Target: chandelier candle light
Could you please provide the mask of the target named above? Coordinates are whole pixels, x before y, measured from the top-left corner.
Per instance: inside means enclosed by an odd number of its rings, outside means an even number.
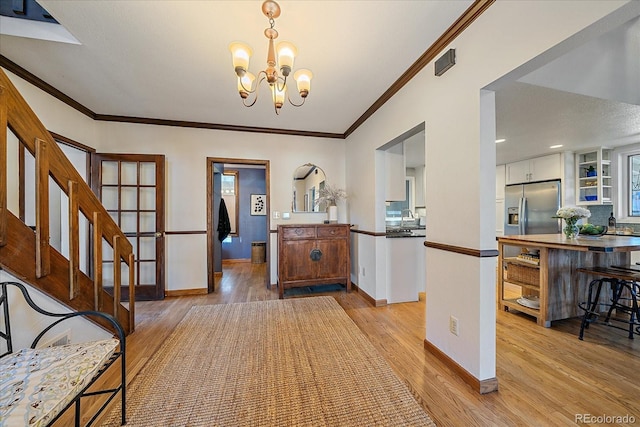
[[[278,114],[286,98],[291,105],[298,107],[303,105],[310,91],[310,81],[313,76],[310,70],[302,69],[295,72],[293,77],[297,83],[298,92],[303,101],[298,104],[292,102],[287,93],[287,80],[293,69],[294,60],[297,53],[296,47],[288,42],[280,42],[274,49],[274,40],[279,36],[275,26],[275,18],[279,17],[281,12],[280,7],[275,1],[267,0],[262,3],[262,11],[269,20],[270,28],[265,29],[264,33],[268,40],[267,69],[258,73],[259,80],[255,88],[253,86],[256,76],[248,72],[249,60],[252,54],[252,49],[247,45],[241,42],[233,42],[229,47],[232,54],[233,64],[237,78],[238,91],[245,106],[250,107],[257,101],[259,88],[262,81],[266,80],[270,87],[276,115]],[[255,94],[253,101],[247,104],[247,100],[250,94]],[[279,71],[275,66],[279,65]],[[277,64],[276,61],[276,50],[277,52]]]
[[[588,218],[591,216],[591,212],[588,209],[579,207],[562,207],[556,212],[556,216],[553,218],[560,218],[564,219],[565,223],[565,227],[562,229],[567,239],[575,238],[578,235],[579,231],[577,224],[578,219]]]

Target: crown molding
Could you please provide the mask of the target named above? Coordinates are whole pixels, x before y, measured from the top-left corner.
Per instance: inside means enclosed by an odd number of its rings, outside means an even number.
[[[142,124],[205,129],[246,132],[272,134],[290,135],[311,137],[330,138],[345,139],[343,134],[314,131],[295,130],[271,128],[230,125],[213,123],[173,120],[113,115],[96,114],[94,119],[98,121],[108,121],[113,122]]]
[[[17,64],[0,53],[0,67],[4,68],[31,84],[94,120],[116,122],[205,129],[300,136],[326,138],[345,139],[350,135],[390,99],[429,63],[473,22],[493,4],[496,0],[476,0],[409,68],[343,133],[334,133],[257,127],[228,125],[222,124],[124,116],[95,113],[91,110]]]

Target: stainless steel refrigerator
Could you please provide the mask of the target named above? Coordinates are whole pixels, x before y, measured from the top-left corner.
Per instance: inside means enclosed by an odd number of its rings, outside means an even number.
[[[511,185],[505,186],[505,218],[504,235],[553,234],[561,232],[561,220],[554,218],[561,204],[561,193],[560,180]]]

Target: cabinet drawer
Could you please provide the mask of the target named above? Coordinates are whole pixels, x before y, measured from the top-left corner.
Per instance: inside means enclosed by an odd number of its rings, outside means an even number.
[[[346,227],[340,226],[328,226],[326,227],[318,227],[317,233],[319,238],[324,237],[322,238],[331,237],[346,237],[348,231]]]
[[[315,238],[315,227],[296,227],[292,228],[283,228],[283,239],[288,239]]]

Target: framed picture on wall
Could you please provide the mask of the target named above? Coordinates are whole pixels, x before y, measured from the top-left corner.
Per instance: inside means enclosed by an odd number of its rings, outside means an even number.
[[[266,216],[266,195],[262,194],[251,194],[250,215],[254,216],[257,215]]]

